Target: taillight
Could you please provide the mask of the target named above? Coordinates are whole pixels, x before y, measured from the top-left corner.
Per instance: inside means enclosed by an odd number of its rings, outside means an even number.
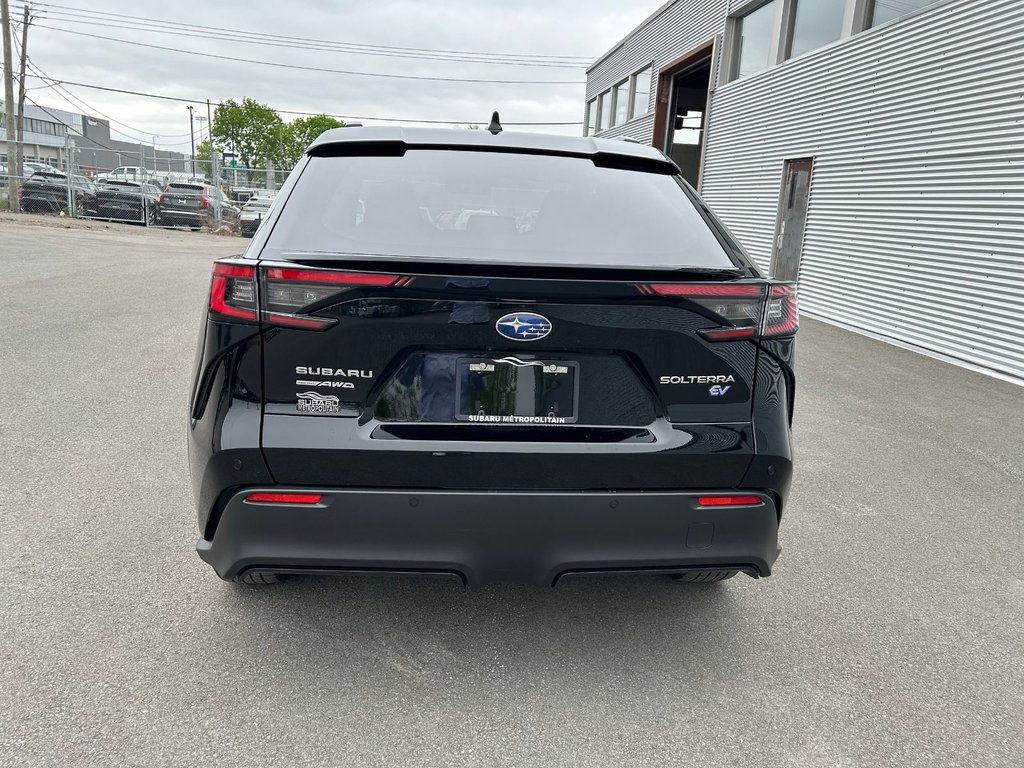
[[[200,199],[201,197],[201,208],[208,208],[210,204],[210,199],[206,196],[205,192],[201,192]]]
[[[792,283],[778,283],[772,285],[765,312],[762,336],[767,338],[785,336],[795,334],[799,326],[799,321],[797,295],[797,286]]]
[[[164,192],[161,192],[159,196],[158,201],[159,205],[164,203]]]
[[[23,196],[23,187],[19,186],[17,192],[17,196],[19,201],[22,200]]]
[[[761,322],[765,289],[764,285],[744,284],[712,284],[660,283],[656,284],[637,284],[636,288],[641,294],[688,299],[714,314],[723,327],[699,330],[701,334],[710,340],[723,341],[756,338]]]
[[[210,293],[209,310],[211,314],[224,318],[255,321],[257,317],[255,287],[255,270],[253,266],[233,263],[215,262],[213,268],[213,274]]]
[[[636,289],[643,295],[688,299],[714,314],[721,327],[700,329],[699,334],[712,341],[726,341],[786,336],[794,334],[798,328],[796,286],[791,283],[774,283],[770,285],[705,283],[701,284],[676,283],[636,284]]]
[[[320,330],[336,324],[336,319],[318,317],[306,313],[322,302],[352,289],[402,287],[410,285],[416,278],[391,274],[365,273],[303,268],[267,267],[262,270],[263,287],[262,294],[263,320],[272,324],[311,330]]]

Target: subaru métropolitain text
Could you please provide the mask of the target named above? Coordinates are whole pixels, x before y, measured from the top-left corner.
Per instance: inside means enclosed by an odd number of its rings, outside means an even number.
[[[282,574],[388,571],[456,575],[469,585],[501,580],[551,585],[568,576],[610,572],[669,574],[686,581],[717,581],[739,573],[767,577],[780,551],[777,536],[792,473],[790,428],[794,398],[794,338],[798,324],[795,285],[766,279],[666,157],[652,148],[613,140],[483,131],[347,127],[326,132],[310,146],[242,256],[215,261],[189,405],[189,455],[200,529],[199,554],[224,579],[264,584]]]

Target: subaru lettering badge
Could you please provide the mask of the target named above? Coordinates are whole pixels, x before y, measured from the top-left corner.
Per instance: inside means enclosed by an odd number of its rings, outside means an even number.
[[[551,332],[552,326],[549,320],[543,316],[532,312],[518,312],[505,315],[498,320],[495,327],[499,334],[509,339],[519,341],[532,341],[544,338]]]

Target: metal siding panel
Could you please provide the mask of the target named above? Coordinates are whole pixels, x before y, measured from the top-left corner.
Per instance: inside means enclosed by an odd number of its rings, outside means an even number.
[[[801,275],[801,304],[809,313],[1024,380],[1024,104],[1024,4],[1018,0],[951,0],[899,21],[859,34],[757,75],[721,86],[713,93],[702,193],[763,270],[769,269],[784,159],[815,156]]]
[[[590,68],[587,78],[586,97],[588,101],[653,62],[655,71],[689,51],[720,34],[724,30],[728,0],[678,0],[664,8],[627,36],[622,43]],[[628,136],[649,144],[652,140],[654,101],[656,97],[656,88],[652,86],[648,114],[644,116],[596,134],[604,137]]]

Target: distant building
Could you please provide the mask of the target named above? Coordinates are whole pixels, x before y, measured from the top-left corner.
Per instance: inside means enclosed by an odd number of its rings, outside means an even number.
[[[1024,247],[1021,203],[1024,197],[1024,37],[1024,4],[1019,0],[674,0],[666,3],[588,69],[585,111],[587,135],[630,137],[658,147],[671,156],[766,274],[799,281],[801,308],[812,316],[1020,381],[1024,380]]]
[[[155,149],[151,144],[126,142],[111,137],[109,121],[52,107],[43,107],[27,104],[25,108],[24,157],[26,161],[44,162],[57,167],[66,168],[69,146],[76,171],[89,176],[121,166],[139,166],[159,172],[189,172],[191,168],[190,154]],[[8,165],[5,125],[0,121],[0,163]],[[0,100],[0,112],[4,108]]]

